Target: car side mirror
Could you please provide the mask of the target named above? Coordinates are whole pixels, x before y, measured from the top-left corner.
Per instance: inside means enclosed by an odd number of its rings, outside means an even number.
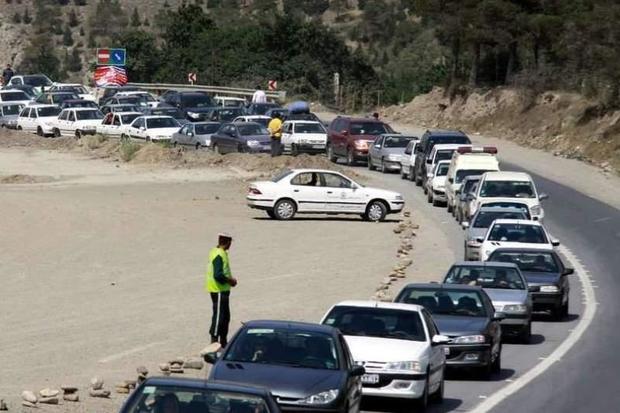
[[[381,147],[381,145],[377,144],[375,144],[374,147],[378,149],[382,148]]]
[[[461,225],[463,229],[468,229],[470,225],[469,222],[462,222]]]
[[[432,337],[431,344],[433,346],[447,344],[451,342],[451,339],[448,337],[444,335],[435,335]]]
[[[560,245],[560,241],[556,239],[552,239],[551,242],[552,246],[556,247]]]
[[[545,193],[540,193],[539,196],[539,200],[541,200],[541,201],[549,198],[549,195]]]
[[[563,276],[570,275],[574,274],[574,268],[565,268],[563,272],[562,273]]]
[[[465,198],[468,201],[473,201],[474,199],[474,195],[472,193],[468,193]]]
[[[352,190],[354,191],[358,189],[358,186],[354,184],[352,184],[351,187]]]
[[[349,372],[350,376],[355,377],[363,376],[365,373],[366,372],[364,367],[362,366],[354,366]]]
[[[476,242],[481,243],[485,242],[484,241],[484,238],[480,237],[477,237],[476,240]]]
[[[195,135],[191,132],[188,132],[187,135],[188,136],[192,137],[193,136]]]
[[[528,291],[531,292],[535,292],[539,290],[539,287],[533,286],[528,286]]]
[[[144,131],[147,129],[143,126],[142,125],[139,129],[141,130],[139,131]]]
[[[454,179],[452,178],[448,178],[449,183],[453,184],[454,183]]]
[[[506,317],[505,313],[496,311],[493,315],[493,321],[501,321],[505,319]]]
[[[426,162],[428,164],[432,164],[432,160],[431,159],[427,159]]]
[[[208,352],[210,353],[205,353],[203,356],[205,362],[209,364],[215,364],[218,358],[218,353],[216,352]]]

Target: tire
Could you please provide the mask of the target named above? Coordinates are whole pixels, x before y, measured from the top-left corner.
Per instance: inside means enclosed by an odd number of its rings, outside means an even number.
[[[348,148],[347,153],[347,165],[350,166],[354,166],[356,163],[354,156],[354,154],[352,148]]]
[[[122,141],[126,141],[130,138],[127,135],[123,134],[121,134],[120,139]]]
[[[376,200],[373,201],[367,206],[365,215],[366,215],[368,220],[374,222],[378,222],[384,220],[388,212],[385,203],[381,201]]]
[[[147,142],[152,142],[151,138],[148,136],[145,138],[146,143]]]
[[[178,142],[177,141],[173,141],[172,144],[172,145],[175,149],[178,145]]]
[[[195,145],[195,149],[198,150],[202,149],[201,148],[201,146],[199,142],[198,141]]]
[[[425,385],[425,389],[423,395],[419,398],[415,400],[415,404],[416,410],[421,412],[425,412],[428,407],[429,401],[429,396],[428,392],[429,384],[429,377],[428,379],[429,374],[427,372],[427,376]]]
[[[428,195],[428,189],[426,185],[423,185],[423,191],[425,195]]]
[[[432,403],[442,403],[444,399],[444,379],[445,369],[443,373],[442,372],[442,377],[439,388],[432,394],[431,394],[429,398]]]
[[[432,194],[431,192],[427,192],[427,202],[429,203],[433,203],[433,199]]]
[[[567,299],[566,303],[562,305],[561,314],[562,318],[564,318],[568,317],[569,313],[569,300]]]
[[[82,134],[81,131],[77,130],[75,132],[75,138],[79,140],[80,139],[82,138]]]
[[[368,158],[367,165],[368,169],[372,171],[375,170],[375,167],[372,162],[372,159],[369,153]]]
[[[527,326],[521,333],[519,336],[519,341],[523,344],[530,344],[531,336],[531,321],[530,321]]]
[[[244,149],[242,145],[240,143],[237,148],[237,152],[239,153],[243,153],[244,151]]]
[[[491,369],[492,373],[500,373],[501,371],[501,352],[502,354],[501,348],[501,344],[500,346],[500,351],[498,356],[494,362],[493,361]]]
[[[408,179],[413,182],[415,179],[414,172],[412,167],[410,167],[409,174],[409,175]]]
[[[384,159],[381,159],[380,168],[380,172],[385,174],[386,173],[387,173],[385,165]]]
[[[440,204],[441,202],[435,199],[434,198],[433,196],[432,205],[436,207],[441,206]]]
[[[297,146],[295,144],[291,144],[291,155],[293,156],[297,156],[299,154]]]
[[[552,312],[552,316],[555,321],[559,321],[563,320],[564,316],[564,309],[565,305],[561,304],[553,309]],[[566,312],[568,312],[568,307],[566,307]]]
[[[447,206],[447,212],[452,213],[453,213],[453,207],[450,203],[449,201],[446,202]]]
[[[326,150],[327,156],[330,162],[336,163],[337,161],[337,156],[334,155],[333,149],[331,144],[328,144]]]
[[[403,172],[403,169],[401,164],[400,173],[401,179],[405,180],[406,178],[407,180],[407,174]]]
[[[44,137],[45,136],[41,127],[39,127],[41,126],[37,127],[37,135],[41,137]]]
[[[268,216],[272,219],[276,219],[276,215],[275,215],[273,210],[267,210],[266,212]]]
[[[59,129],[55,128],[53,130],[53,136],[57,138],[61,137],[61,134]]]
[[[416,186],[422,186],[422,178],[417,175],[419,174],[416,174],[414,179],[415,181]]]
[[[17,125],[16,130],[21,131],[23,130],[21,126],[18,126]]]
[[[281,220],[289,220],[293,218],[296,212],[296,205],[292,200],[288,199],[282,199],[275,204],[273,212],[276,219]]]
[[[219,146],[216,142],[213,146],[213,151],[218,154],[221,155],[223,155]]]

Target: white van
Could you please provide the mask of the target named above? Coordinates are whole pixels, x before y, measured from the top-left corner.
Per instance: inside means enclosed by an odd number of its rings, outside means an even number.
[[[477,189],[474,195],[470,213],[472,217],[484,202],[484,204],[491,202],[511,202],[518,201],[528,206],[532,219],[542,221],[544,217],[544,211],[540,202],[549,196],[543,193],[538,193],[534,182],[529,174],[522,172],[487,172],[482,175]]]
[[[445,186],[448,212],[453,212],[458,200],[458,196],[463,179],[468,176],[476,175],[480,175],[486,172],[500,170],[498,160],[496,156],[497,152],[497,148],[489,146],[482,147],[462,146],[454,152],[447,177],[446,188]]]
[[[451,160],[454,153],[457,149],[462,148],[472,147],[472,145],[460,144],[436,144],[431,151],[426,161],[427,165],[426,167],[427,175],[426,177],[423,177],[423,188],[427,187],[426,183],[427,179],[431,178],[436,165],[441,161],[447,160]]]

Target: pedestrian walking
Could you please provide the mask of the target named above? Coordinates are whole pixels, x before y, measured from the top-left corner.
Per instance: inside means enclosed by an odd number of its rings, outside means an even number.
[[[218,245],[209,252],[205,288],[210,295],[212,302],[213,313],[209,331],[211,338],[211,343],[219,342],[222,347],[227,346],[228,333],[230,318],[230,305],[229,301],[231,288],[237,285],[237,280],[233,277],[231,272],[228,254],[232,241],[232,237],[228,234],[222,233],[218,235]]]
[[[255,91],[252,98],[252,103],[266,103],[267,101],[266,95],[264,91],[257,85],[255,89]]]
[[[2,75],[3,85],[7,85],[12,77],[14,76],[14,72],[12,69],[10,64],[7,64],[7,66],[3,71]]]
[[[273,157],[280,156],[282,153],[281,139],[282,131],[282,125],[281,114],[276,113],[273,118],[269,123],[268,126],[271,136],[271,156]]]

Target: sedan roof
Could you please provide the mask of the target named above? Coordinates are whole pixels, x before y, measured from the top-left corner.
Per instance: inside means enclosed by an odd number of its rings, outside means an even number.
[[[266,396],[269,394],[269,390],[262,387],[228,382],[224,382],[192,378],[178,377],[155,377],[149,378],[145,381],[145,385],[160,386],[171,386],[186,387],[203,390],[227,391],[240,392],[261,396]]]
[[[513,224],[524,225],[537,226],[542,227],[542,224],[538,221],[529,220],[517,219],[496,219],[493,224]]]
[[[486,267],[505,268],[520,269],[516,264],[512,263],[505,262],[487,261],[481,262],[483,261],[460,261],[454,263],[453,266],[466,267]]]
[[[334,307],[339,306],[344,306],[366,308],[394,309],[416,312],[422,311],[423,306],[415,304],[410,304],[391,302],[385,302],[368,300],[364,301],[360,300],[349,300],[337,303]]]
[[[473,291],[483,291],[482,287],[478,286],[474,286],[462,284],[450,284],[428,283],[410,283],[405,285],[401,291],[414,288],[419,289],[429,289],[435,290],[448,289],[452,290]]]
[[[253,320],[245,323],[244,326],[248,328],[271,328],[294,329],[304,330],[321,333],[334,334],[337,330],[333,327],[320,324],[303,322],[276,320]]]
[[[501,171],[494,171],[492,172],[487,172],[484,174],[485,178],[485,181],[533,181],[529,174],[523,172]]]

